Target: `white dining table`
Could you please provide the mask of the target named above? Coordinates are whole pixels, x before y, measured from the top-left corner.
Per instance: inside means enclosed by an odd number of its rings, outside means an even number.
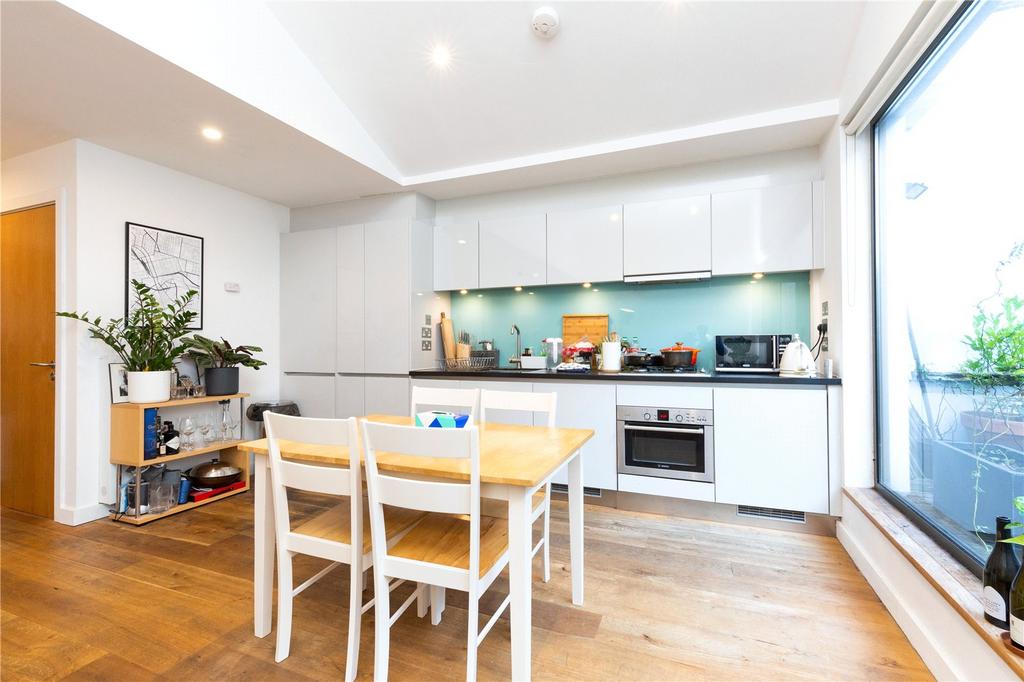
[[[531,675],[532,613],[532,496],[545,486],[563,466],[567,467],[572,604],[581,606],[584,600],[582,447],[593,435],[593,430],[489,423],[479,425],[481,496],[506,501],[508,506],[509,573],[512,680],[529,680]],[[255,460],[254,632],[258,638],[271,633],[275,552],[275,534],[272,507],[267,441],[260,439],[239,444],[238,449],[253,453]],[[444,458],[430,459],[379,452],[378,465],[382,470],[421,474],[468,481],[468,469],[463,461]],[[348,447],[281,442],[281,452],[285,458],[349,466]],[[370,415],[366,419],[396,424],[412,424],[408,416]]]

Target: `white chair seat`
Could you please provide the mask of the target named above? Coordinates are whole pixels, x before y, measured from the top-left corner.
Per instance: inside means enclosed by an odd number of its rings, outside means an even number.
[[[470,531],[470,521],[467,517],[441,514],[429,514],[387,551],[390,556],[469,570]],[[480,516],[480,540],[479,573],[482,578],[508,551],[508,525],[505,519]]]
[[[351,505],[345,502],[320,513],[292,528],[293,533],[351,545]],[[415,510],[387,507],[384,513],[388,541],[400,535],[427,515]],[[368,503],[364,501],[362,549],[364,554],[371,552],[372,544]]]

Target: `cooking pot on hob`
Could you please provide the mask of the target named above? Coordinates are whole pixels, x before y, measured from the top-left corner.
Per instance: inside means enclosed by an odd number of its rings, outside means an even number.
[[[697,362],[697,358],[700,350],[696,348],[685,346],[680,341],[672,346],[661,349],[661,354],[664,360],[664,366],[669,367],[686,367],[695,366]]]

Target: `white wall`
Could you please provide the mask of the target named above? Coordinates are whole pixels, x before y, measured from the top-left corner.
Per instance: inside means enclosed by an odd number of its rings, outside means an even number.
[[[835,373],[840,376],[843,370],[842,353],[843,344],[842,303],[842,246],[841,235],[843,166],[840,161],[844,136],[837,125],[829,131],[819,148],[819,162],[822,170],[824,182],[823,210],[824,256],[824,269],[812,271],[810,275],[810,293],[812,336],[816,334],[814,328],[821,318],[822,302],[828,302],[828,350],[821,353],[818,364],[823,370],[826,359],[833,359]]]
[[[429,219],[434,217],[434,200],[421,194],[412,192],[403,192],[300,208],[290,209],[290,231],[296,231],[341,226],[404,218]]]
[[[591,180],[513,191],[442,200],[436,203],[436,217],[464,216],[471,217],[511,216],[630,202],[647,201],[712,192],[818,179],[822,178],[817,149],[810,147],[796,150],[676,167],[648,172],[619,175]]]
[[[57,182],[70,154],[75,170],[72,183],[75,200],[72,223],[74,238],[68,245],[68,262],[75,272],[66,306],[106,317],[123,315],[125,222],[129,221],[204,236],[204,335],[261,346],[269,367],[258,372],[242,369],[240,390],[254,394],[252,400],[277,398],[279,387],[278,253],[279,233],[288,229],[288,209],[237,191],[82,141],[74,141],[5,161],[3,171],[4,196],[23,193],[31,183]],[[91,513],[102,514],[97,503],[113,501],[113,471],[109,463],[109,391],[108,364],[117,358],[105,346],[89,338],[81,323],[60,321],[73,340],[75,353],[73,385],[64,411],[71,415],[65,453],[75,469],[64,498],[57,503],[80,521]],[[240,283],[242,292],[233,295],[223,290],[225,281]],[[48,180],[32,169],[49,166]]]

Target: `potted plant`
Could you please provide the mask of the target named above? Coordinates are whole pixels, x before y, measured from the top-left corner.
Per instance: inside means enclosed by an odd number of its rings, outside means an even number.
[[[1003,270],[1024,255],[1024,242],[1014,246],[995,271],[998,286],[994,294],[977,303],[971,334],[962,339],[970,350],[970,357],[961,365],[959,374],[949,375],[943,389],[943,403],[954,404],[954,399],[968,409],[959,409],[959,416],[947,430],[946,438],[934,441],[934,502],[936,507],[975,536],[986,547],[992,519],[1006,511],[995,501],[1024,495],[1024,301],[1018,296],[1003,296]]]
[[[150,287],[137,280],[131,281],[136,304],[125,318],[112,319],[105,323],[100,316],[90,319],[89,313],[57,312],[57,316],[82,321],[89,326],[90,336],[104,342],[118,355],[125,367],[128,379],[128,401],[135,403],[162,402],[169,399],[171,372],[175,361],[189,346],[181,340],[197,313],[187,308],[198,292],[191,290],[164,307],[154,296]]]
[[[239,391],[239,366],[245,366],[257,370],[266,363],[254,357],[254,353],[262,352],[262,347],[242,345],[233,348],[223,337],[219,342],[195,333],[187,342],[189,346],[187,356],[195,361],[198,367],[203,369],[207,395],[232,395]]]

